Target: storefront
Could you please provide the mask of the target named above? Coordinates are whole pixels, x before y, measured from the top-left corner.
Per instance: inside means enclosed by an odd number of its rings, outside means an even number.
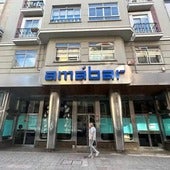
[[[2,90],[0,94],[1,114],[1,134],[2,142],[17,145],[31,145],[35,147],[43,147],[49,149],[75,148],[77,149],[88,146],[88,123],[93,121],[97,130],[97,135],[98,147],[111,150],[122,151],[128,149],[137,149],[140,147],[162,147],[166,145],[170,139],[170,116],[168,106],[169,93],[166,91],[167,87],[154,86],[148,88],[131,86],[131,73],[128,66],[122,66],[116,67],[111,65],[99,66],[81,66],[73,67],[45,68],[41,75],[42,87],[29,87],[11,88],[9,92],[8,88]]]

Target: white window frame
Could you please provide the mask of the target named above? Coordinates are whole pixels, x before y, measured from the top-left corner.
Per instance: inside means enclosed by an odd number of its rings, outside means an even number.
[[[81,20],[81,6],[76,6],[72,5],[74,6],[64,6],[66,7],[55,6],[53,7],[51,13],[51,17],[50,22],[54,23],[58,23],[73,22],[80,22]],[[55,17],[53,14],[54,10],[60,10],[58,11],[65,10],[67,14],[66,13],[65,18],[61,19],[60,16],[62,15],[59,15],[59,18],[53,21],[53,17]],[[76,18],[74,14],[72,19],[71,17],[69,20],[68,15],[68,11],[69,9],[73,9],[74,12],[74,9],[78,9],[80,14],[80,18]]]
[[[141,65],[145,64],[148,65],[148,64],[150,65],[155,64],[153,65],[162,64],[164,63],[163,60],[162,54],[160,48],[156,47],[137,47],[135,48],[135,52],[137,63],[137,64]],[[146,57],[146,62],[141,63],[140,61],[139,63],[139,58],[141,58],[137,55],[137,51],[141,52],[142,54],[142,51],[144,55],[140,57]],[[150,59],[158,57],[160,58],[156,60],[158,61],[159,60],[161,61],[159,62],[152,62],[152,60]],[[153,57],[149,54],[151,53],[155,53],[155,57]],[[157,52],[157,56],[156,54]]]
[[[137,12],[129,13],[129,15],[130,21],[132,28],[134,24],[134,20],[132,19],[136,18],[140,18],[140,16],[142,16],[147,15],[148,17],[149,22],[152,23],[154,22],[153,19],[151,12],[152,11],[147,11],[149,12]]]
[[[102,16],[98,18],[104,18],[100,19],[92,20],[90,19],[91,17],[92,19],[93,17],[90,16],[90,5],[94,5],[97,3],[90,4],[88,6],[88,15],[89,21],[110,21],[114,20],[112,21],[120,20],[120,11],[119,9],[118,2],[111,2],[107,3],[98,3],[98,4],[102,5],[99,7],[102,8],[103,16]],[[109,18],[114,17],[118,17],[119,19],[105,19],[104,20],[105,16],[106,18],[107,16],[104,15],[104,9],[103,11],[104,7],[107,7],[103,5],[105,4],[109,4],[110,3],[111,4],[116,4],[117,5],[118,15],[112,15],[108,16],[109,17],[108,18],[111,17]],[[94,16],[95,19],[96,17],[97,19],[97,16]]]
[[[25,28],[25,24],[27,20],[39,20],[38,27],[39,28],[40,28],[42,20],[42,18],[40,17],[26,17],[25,19],[24,17],[21,25],[21,28]]]
[[[37,57],[38,53],[37,52],[39,51],[35,50],[16,50],[14,58],[13,68],[35,68],[37,63]],[[27,59],[27,55],[29,51],[34,51],[35,53],[35,61],[34,66],[25,66],[26,60]],[[16,59],[17,55],[17,51],[18,53],[20,51],[24,51],[24,55],[25,55],[24,59],[24,63],[23,66],[17,66],[17,57]]]
[[[61,43],[56,43],[56,62],[73,62],[78,61],[80,60],[80,43]],[[64,53],[63,51],[63,54],[66,54],[66,56],[62,57],[58,56],[58,54],[57,50],[60,49],[61,49],[62,47],[64,50],[65,47],[66,52]],[[69,49],[78,49],[79,51],[79,52],[74,54],[75,53],[70,53],[74,55],[70,56]],[[63,46],[63,47],[60,45],[62,44]]]
[[[92,42],[94,43],[89,43],[89,61],[110,61],[115,60],[115,53],[114,44],[110,42],[106,42],[100,43]],[[109,53],[112,54],[113,54],[113,58],[103,58],[105,57],[105,53],[103,53],[103,48],[105,47],[113,47],[113,53]],[[98,53],[102,54],[100,56],[96,56],[96,59],[91,57],[91,53],[92,53],[90,49],[91,48],[96,46],[97,47],[101,47],[101,49],[102,50],[96,51],[96,55]]]
[[[5,2],[6,0],[0,0],[0,4],[6,3]]]

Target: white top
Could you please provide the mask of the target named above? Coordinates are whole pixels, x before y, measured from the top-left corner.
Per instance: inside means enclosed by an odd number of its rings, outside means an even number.
[[[89,140],[96,140],[96,128],[95,127],[91,127],[89,130]]]

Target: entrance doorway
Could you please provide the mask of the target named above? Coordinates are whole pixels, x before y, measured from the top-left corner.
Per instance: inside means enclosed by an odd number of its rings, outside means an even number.
[[[88,126],[90,122],[94,123],[95,126],[95,117],[94,113],[93,115],[86,115],[80,114],[82,115],[77,115],[77,145],[82,146],[84,146],[88,145],[88,128],[89,128]]]
[[[36,99],[32,99],[30,100],[29,98],[25,98],[20,100],[19,110],[18,112],[16,124],[14,136],[14,144],[29,145],[34,145],[35,135],[37,127],[39,109],[40,105],[40,100]]]

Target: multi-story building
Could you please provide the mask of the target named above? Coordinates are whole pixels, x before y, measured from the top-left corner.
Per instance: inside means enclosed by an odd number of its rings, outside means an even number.
[[[81,1],[75,0],[71,1],[37,0],[6,0],[1,16],[0,24],[1,28],[0,34],[0,129],[1,145],[9,143],[10,144],[34,145],[36,147],[44,147],[51,149],[66,147],[77,148],[88,145],[88,123],[93,122],[97,129],[97,137],[98,147],[122,151],[128,149],[137,149],[142,146],[153,147],[170,148],[170,44],[170,23],[168,2],[161,0],[107,0]]]

